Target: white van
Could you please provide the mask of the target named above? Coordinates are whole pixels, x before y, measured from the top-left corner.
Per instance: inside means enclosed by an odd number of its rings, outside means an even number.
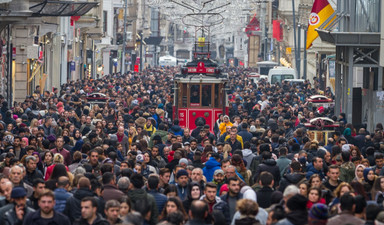
[[[284,80],[289,79],[297,79],[297,75],[296,70],[292,68],[286,67],[277,66],[270,70],[269,71],[268,76],[268,80],[270,84],[274,84],[278,82],[280,83]]]
[[[268,76],[265,75],[261,75],[257,73],[251,73],[248,75],[248,79],[252,81],[256,84],[262,79],[268,80]]]

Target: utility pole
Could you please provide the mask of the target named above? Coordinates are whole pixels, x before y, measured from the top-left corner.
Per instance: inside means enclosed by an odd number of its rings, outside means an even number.
[[[298,50],[297,57],[298,58],[297,61],[298,63],[296,67],[297,68],[298,78],[301,78],[301,25],[299,21],[298,26],[298,39],[297,52]]]
[[[124,26],[123,43],[122,47],[123,49],[121,59],[121,67],[120,71],[122,76],[125,72],[125,64],[126,46],[126,42],[127,34],[126,30],[127,16],[128,5],[127,0],[125,0],[124,18]]]
[[[143,60],[142,56],[143,48],[143,33],[144,32],[140,31],[140,68],[139,66],[140,70],[138,71],[142,72],[142,66]]]
[[[295,0],[292,0],[292,5],[293,21],[294,37],[294,44],[295,58],[296,70],[298,67],[298,63],[299,65],[298,58],[297,46],[296,31],[296,26],[295,9]]]

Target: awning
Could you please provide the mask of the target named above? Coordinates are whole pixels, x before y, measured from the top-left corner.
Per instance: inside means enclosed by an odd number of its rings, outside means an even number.
[[[35,17],[48,16],[82,16],[92,9],[92,8],[97,6],[100,3],[96,2],[82,2],[60,1],[56,1],[46,0],[42,2],[37,4],[30,7],[30,10],[34,13],[31,15]]]
[[[147,37],[149,38],[144,38],[145,43],[148,45],[159,45],[161,42],[163,38],[164,37]]]

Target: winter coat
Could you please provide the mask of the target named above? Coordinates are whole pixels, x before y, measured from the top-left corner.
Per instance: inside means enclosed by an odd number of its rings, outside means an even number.
[[[183,136],[184,130],[178,125],[173,125],[169,130],[168,132],[172,132],[175,134],[173,135],[178,135]]]
[[[41,217],[41,211],[40,209],[36,211],[25,216],[24,220],[23,225],[38,225],[45,224],[45,222],[46,220]],[[54,215],[52,221],[48,224],[51,225],[66,225],[70,224],[70,221],[68,217],[58,212],[54,211]]]
[[[68,198],[72,196],[73,194],[66,191],[65,189],[61,188],[56,188],[54,191],[55,199],[56,205],[55,203],[54,209],[55,211],[60,212],[60,213],[64,211],[66,203]]]
[[[228,204],[219,197],[216,196],[215,199],[215,203],[212,208],[212,211],[215,210],[222,212],[228,224],[230,223],[230,217],[229,208]],[[204,200],[206,196],[204,195],[200,197],[200,201],[201,200],[205,201]]]
[[[151,209],[151,214],[150,223],[151,225],[155,225],[157,223],[158,213],[157,204],[156,206],[155,198],[151,195],[147,194],[145,190],[143,189],[134,189],[129,191],[128,191],[127,195],[131,200],[132,204],[132,208],[135,208],[135,204],[140,204],[140,203],[143,199],[147,199],[148,204]]]
[[[235,221],[235,225],[261,225],[259,221],[254,218],[248,217],[247,217],[240,219],[236,219]]]
[[[164,207],[167,200],[167,196],[157,191],[153,190],[149,190],[148,193],[149,194],[153,196],[155,200],[158,210],[158,211],[160,215]]]
[[[124,195],[125,194],[121,191],[115,186],[110,184],[105,184],[107,185],[104,185],[103,197],[106,203],[109,200],[115,200],[119,201]]]
[[[147,147],[152,148],[153,146],[153,140],[154,136],[159,135],[161,138],[163,143],[165,143],[166,142],[168,137],[167,138],[168,133],[167,131],[161,130],[156,130],[156,132],[151,135],[150,140],[148,145],[150,145]]]
[[[320,170],[315,169],[312,163],[308,164],[306,171],[307,171],[306,178],[308,181],[313,174],[318,174],[320,176],[321,180],[323,180],[325,176],[323,171],[318,171]]]
[[[77,219],[81,218],[81,200],[85,197],[95,197],[95,195],[90,189],[86,188],[79,188],[81,189],[77,189],[73,195],[74,196],[69,197],[67,200],[63,213],[68,216],[71,221],[72,222]],[[98,203],[98,212],[101,213],[104,211],[104,202],[99,199],[96,197],[99,202]]]
[[[218,162],[217,162],[215,158],[211,157],[210,158],[205,164],[205,167],[203,169],[203,173],[206,178],[207,182],[211,182],[213,179],[214,172],[218,169],[221,169],[221,164]]]
[[[271,187],[265,186],[261,188],[261,189],[256,192],[257,198],[257,202],[259,205],[259,207],[261,207],[265,209],[269,208],[271,205],[271,198],[272,194],[274,191]]]
[[[238,132],[238,135],[242,137],[243,141],[243,143],[248,141],[249,143],[253,137],[253,135],[249,132],[246,130],[240,130],[242,131]]]
[[[284,174],[286,170],[289,166],[291,162],[291,160],[290,160],[285,156],[280,156],[276,161],[278,168],[279,166],[280,174],[281,178]]]
[[[242,150],[243,156],[243,158],[246,162],[246,168],[249,169],[250,169],[252,161],[256,155],[254,154],[253,154],[252,150],[248,149],[244,149]]]
[[[24,222],[18,219],[15,211],[15,207],[12,207],[11,209],[6,212],[5,213],[3,216],[3,223],[6,225],[20,225]],[[35,210],[27,206],[26,207],[24,211],[24,217],[25,219],[27,215],[28,217],[28,214],[35,212]]]
[[[304,179],[305,179],[305,174],[303,173],[298,173],[294,172],[296,173],[286,174],[281,178],[279,188],[278,190],[283,193],[286,187],[292,184],[295,185],[297,184]]]
[[[110,225],[110,223],[99,214],[98,214],[96,219],[95,220],[91,225]],[[80,218],[81,219],[77,219],[73,224],[74,225],[89,225],[86,219]]]
[[[293,211],[287,214],[285,219],[280,220],[276,225],[304,225],[308,223],[308,213],[305,209],[304,211],[299,210],[297,211]]]
[[[255,174],[254,178],[255,182],[257,181],[261,172],[267,171],[271,173],[273,175],[274,179],[274,187],[275,187],[279,184],[280,180],[280,172],[279,167],[275,164],[277,164],[275,160],[271,159],[266,159],[268,160],[264,160],[258,167]]]
[[[355,167],[354,163],[350,162],[343,163],[340,167],[340,174],[339,179],[342,181],[349,183],[354,179],[355,175]]]

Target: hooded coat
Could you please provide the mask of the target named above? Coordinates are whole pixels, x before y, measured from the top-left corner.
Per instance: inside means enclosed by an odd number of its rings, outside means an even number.
[[[214,172],[218,169],[221,169],[221,164],[219,162],[218,163],[214,157],[210,157],[210,159],[205,163],[205,167],[203,169],[203,173],[206,178],[207,182],[211,182],[213,179]]]

